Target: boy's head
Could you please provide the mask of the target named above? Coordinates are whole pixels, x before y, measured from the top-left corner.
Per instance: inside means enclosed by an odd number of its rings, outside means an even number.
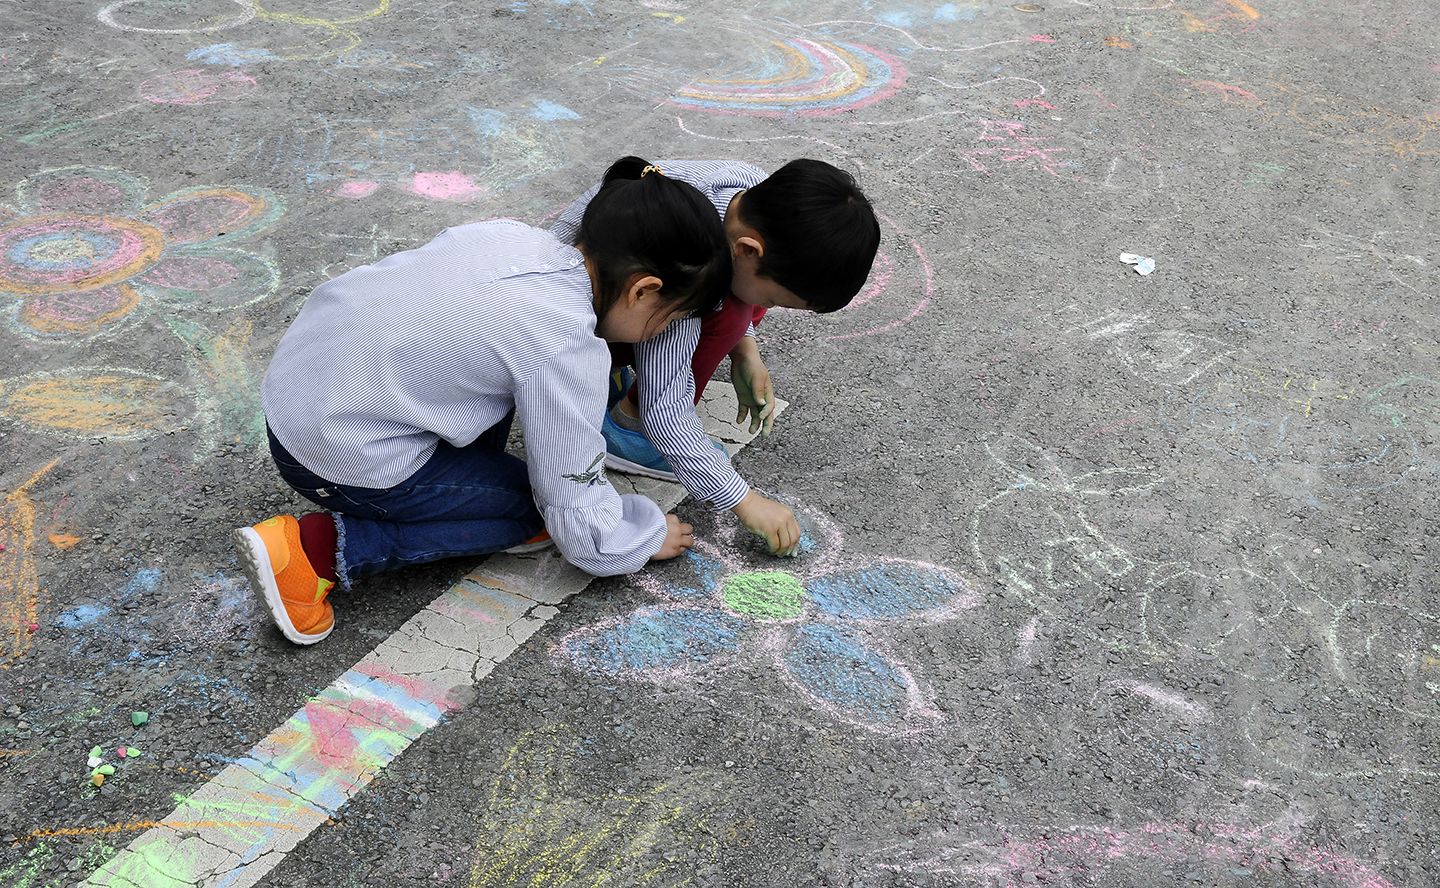
[[[740,225],[753,231],[759,244],[739,244],[731,237],[735,261],[734,292],[743,302],[780,305],[826,313],[846,307],[864,285],[880,242],[880,228],[871,205],[849,174],[818,159],[799,159],[790,162],[741,196],[736,213]]]

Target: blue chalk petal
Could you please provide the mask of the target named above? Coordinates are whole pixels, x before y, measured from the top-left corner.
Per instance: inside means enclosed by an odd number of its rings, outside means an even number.
[[[612,675],[623,673],[683,669],[704,665],[710,658],[734,650],[746,622],[733,615],[715,611],[676,609],[672,610],[644,609],[635,612],[619,622],[592,633],[578,633],[562,642],[562,646],[580,667]]]
[[[910,686],[909,678],[881,654],[866,647],[855,635],[844,628],[826,625],[803,626],[795,633],[793,646],[782,656],[783,665],[799,686],[821,703],[833,706],[854,720],[872,726],[880,726],[901,721],[908,708],[907,692]]]
[[[818,612],[839,619],[900,619],[937,608],[951,602],[966,590],[950,577],[938,571],[907,563],[883,563],[871,568],[852,570],[820,577],[806,584],[806,590]]]

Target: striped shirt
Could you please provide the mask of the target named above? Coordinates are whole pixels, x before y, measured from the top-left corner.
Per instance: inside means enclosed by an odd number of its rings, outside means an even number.
[[[274,435],[308,470],[335,483],[375,489],[394,487],[424,466],[441,440],[464,448],[514,408],[524,430],[528,473],[536,503],[562,554],[576,566],[602,577],[641,569],[664,541],[667,521],[658,506],[642,496],[618,494],[604,477],[602,433],[610,358],[606,344],[596,336],[591,284],[580,253],[545,231],[503,219],[448,229],[427,245],[352,270],[317,287],[281,341],[262,384],[262,406]]]
[[[734,507],[749,493],[749,485],[735,472],[728,459],[711,444],[694,409],[695,382],[691,365],[702,327],[699,317],[673,322],[660,335],[634,346],[640,410],[646,438],[669,462],[680,482],[693,497],[720,511]],[[762,182],[768,175],[755,167],[738,161],[662,161],[657,164],[667,176],[692,184],[709,199],[722,219],[735,195]],[[575,243],[585,208],[600,188],[597,184],[569,206],[550,229],[561,242]]]

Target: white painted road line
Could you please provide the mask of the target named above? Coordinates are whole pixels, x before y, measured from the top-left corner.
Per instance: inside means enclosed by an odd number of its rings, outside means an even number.
[[[122,888],[245,888],[258,882],[313,830],[326,822],[413,742],[465,703],[469,690],[557,613],[556,605],[585,588],[593,578],[565,563],[552,551],[526,556],[495,555],[459,580],[242,757],[184,800],[168,817],[136,839],[84,883],[88,886]],[[736,453],[754,437],[728,421],[737,411],[733,390],[722,384],[710,386],[699,411],[707,431]],[[608,478],[620,492],[644,492],[668,511],[685,496],[680,485],[611,473]]]

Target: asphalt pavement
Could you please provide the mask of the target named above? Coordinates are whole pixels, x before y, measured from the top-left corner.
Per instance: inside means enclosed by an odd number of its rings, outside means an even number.
[[[0,806],[0,886],[63,886],[946,886],[1426,888],[1440,883],[1440,612],[1435,582],[1440,396],[1440,10],[1423,0],[1092,0],[728,4],[703,0],[516,0],[492,4],[390,0],[71,0],[0,4]],[[798,558],[775,559],[736,525],[662,484],[638,485],[697,525],[695,552],[629,577],[593,580],[550,556],[454,560],[377,576],[336,597],[337,630],[310,649],[288,644],[253,600],[228,542],[231,528],[306,507],[270,466],[257,389],[274,346],[314,285],[466,222],[503,216],[543,226],[621,156],[740,159],[768,170],[805,155],[850,169],[882,215],[883,241],[869,283],[851,307],[825,317],[775,310],[759,328],[760,347],[787,407],[768,438],[728,425],[726,370],[713,381],[707,421],[753,486],[797,508],[807,535]]]

